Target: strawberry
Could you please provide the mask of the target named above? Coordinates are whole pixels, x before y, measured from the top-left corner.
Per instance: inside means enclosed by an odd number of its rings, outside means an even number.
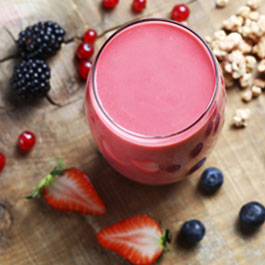
[[[160,169],[158,164],[152,161],[145,161],[131,160],[132,165],[139,170],[146,174],[148,174],[150,175],[158,173]]]
[[[97,215],[101,215],[105,213],[106,209],[104,203],[98,195],[89,179],[81,170],[74,168],[63,168],[61,160],[58,161],[59,166],[51,171],[39,184],[35,189],[32,194],[26,197],[29,199],[42,196],[46,201],[49,204],[56,209],[68,211],[79,212],[86,214]]]
[[[115,155],[111,148],[107,143],[107,142],[103,140],[102,142],[102,146],[101,144],[103,152],[107,155],[117,163],[122,166],[124,165],[124,162]]]
[[[156,221],[150,217],[143,215],[129,218],[115,224],[101,231],[97,234],[97,238],[100,244],[107,249],[112,250],[123,256],[123,257],[127,259],[133,264],[146,265],[154,263],[157,259],[164,251],[168,251],[166,246],[167,242],[171,243],[171,232],[160,227]]]

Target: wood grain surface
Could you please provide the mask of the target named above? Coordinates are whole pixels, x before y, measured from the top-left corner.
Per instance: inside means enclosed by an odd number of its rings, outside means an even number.
[[[242,0],[233,1],[224,9],[216,9],[213,0],[148,0],[147,8],[141,13],[137,15],[131,12],[131,0],[120,0],[120,4],[112,11],[106,11],[101,8],[101,0],[11,0],[0,0],[0,151],[7,156],[7,164],[4,171],[0,173],[0,265],[7,265],[128,265],[129,263],[117,255],[102,248],[96,241],[96,233],[101,229],[124,218],[140,214],[147,214],[163,222],[164,226],[170,229],[174,235],[170,253],[164,255],[156,264],[171,265],[177,264],[190,265],[265,265],[265,229],[264,225],[257,233],[250,235],[243,234],[238,230],[237,219],[240,206],[249,201],[255,200],[265,203],[265,132],[265,96],[263,95],[247,105],[253,112],[248,128],[240,130],[231,129],[230,123],[235,109],[246,105],[241,102],[239,88],[235,87],[228,90],[225,126],[216,147],[208,159],[204,167],[213,166],[220,168],[225,173],[225,184],[215,196],[205,196],[198,190],[197,185],[202,169],[186,180],[172,185],[157,187],[151,187],[129,181],[113,170],[99,154],[90,133],[84,112],[84,103],[85,83],[79,79],[74,54],[80,38],[86,29],[90,27],[96,29],[99,35],[96,45],[97,51],[112,31],[129,22],[140,18],[155,17],[169,18],[170,11],[174,5],[181,2],[187,3],[192,11],[188,22],[189,26],[203,36],[210,34],[220,26],[222,20],[235,12],[238,7],[246,2]],[[48,61],[52,71],[52,89],[49,96],[62,107],[55,106],[44,100],[27,106],[19,104],[9,94],[9,81],[15,62],[15,40],[20,30],[40,20],[55,20],[67,30],[66,41],[59,53]],[[61,157],[65,165],[78,167],[88,174],[107,206],[107,215],[94,217],[56,211],[41,201],[28,201],[24,198],[39,181],[56,164],[55,157]],[[176,238],[179,230],[184,221],[192,218],[200,219],[205,225],[207,230],[205,238],[196,248],[186,249],[180,246]],[[37,136],[37,144],[29,154],[21,154],[17,148],[17,138],[20,132],[25,129],[33,131]],[[260,10],[265,11],[265,2]]]

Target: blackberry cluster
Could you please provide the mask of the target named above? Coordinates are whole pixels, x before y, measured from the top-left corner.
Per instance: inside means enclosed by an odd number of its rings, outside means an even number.
[[[50,70],[47,64],[43,60],[39,59],[30,59],[26,60],[22,60],[15,68],[11,81],[12,87],[15,89],[16,93],[20,98],[28,100],[44,97],[50,89]]]
[[[44,60],[52,56],[60,49],[65,33],[64,29],[60,27],[57,23],[50,21],[40,22],[28,27],[19,33],[19,38],[16,42],[19,52],[22,59],[19,64],[15,67],[13,75],[11,80],[11,84],[17,95],[24,100],[30,100],[44,97],[50,89],[50,70]]]
[[[46,59],[55,54],[59,50],[64,37],[65,33],[64,29],[62,28],[56,23],[52,21],[47,21],[45,22],[40,22],[31,26],[28,26],[25,30],[20,32],[19,37],[16,43],[21,57],[29,59],[32,58],[37,58]]]

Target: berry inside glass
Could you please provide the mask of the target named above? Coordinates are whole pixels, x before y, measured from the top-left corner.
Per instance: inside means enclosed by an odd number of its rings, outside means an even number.
[[[92,134],[102,154],[111,165],[124,176],[139,182],[154,185],[166,184],[178,181],[193,173],[202,166],[218,137],[224,122],[225,88],[222,82],[220,68],[215,58],[206,43],[194,32],[188,28],[176,22],[162,19],[145,19],[128,25],[118,31],[103,45],[94,62],[88,78],[86,100],[86,111]]]

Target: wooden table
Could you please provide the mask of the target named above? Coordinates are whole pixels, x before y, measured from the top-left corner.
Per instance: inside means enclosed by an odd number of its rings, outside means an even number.
[[[163,256],[157,264],[170,265],[178,264],[193,265],[230,265],[234,264],[249,265],[265,265],[265,226],[258,233],[251,235],[244,235],[239,232],[236,224],[239,210],[244,203],[255,200],[265,203],[265,148],[265,99],[264,95],[247,105],[253,114],[248,128],[240,130],[232,129],[230,125],[234,110],[245,105],[241,102],[239,89],[235,87],[228,90],[228,100],[226,112],[226,122],[221,136],[215,148],[204,167],[215,166],[223,170],[225,177],[225,183],[217,195],[208,197],[199,192],[197,185],[202,169],[192,177],[174,185],[159,187],[151,187],[132,182],[124,178],[112,169],[98,153],[88,128],[84,111],[84,101],[85,83],[79,80],[74,54],[80,38],[86,29],[91,27],[97,30],[99,37],[96,43],[97,51],[112,31],[133,20],[149,17],[159,17],[168,18],[173,5],[180,2],[187,3],[192,12],[187,24],[203,36],[210,34],[220,26],[222,20],[235,12],[238,7],[247,1],[233,1],[224,9],[216,9],[213,0],[148,0],[148,6],[144,12],[138,15],[132,14],[129,0],[120,0],[120,4],[112,11],[104,11],[101,6],[101,0],[33,0],[0,0],[0,130],[0,151],[7,155],[7,164],[4,171],[0,173],[0,265],[105,265],[130,264],[119,256],[102,248],[96,241],[96,233],[101,229],[124,218],[139,214],[147,214],[163,222],[164,226],[170,228],[174,235],[170,253]],[[9,81],[15,61],[14,57],[15,49],[14,41],[21,29],[40,20],[55,20],[67,30],[66,41],[59,53],[48,62],[52,70],[51,89],[50,96],[54,101],[60,103],[62,107],[57,107],[44,100],[35,104],[25,106],[17,103],[9,96]],[[94,217],[56,211],[41,201],[28,201],[24,198],[38,181],[56,164],[55,157],[61,157],[66,166],[75,166],[85,171],[91,178],[93,183],[107,205],[107,215]],[[191,218],[198,218],[206,225],[207,233],[204,239],[195,249],[183,249],[175,240],[180,227],[184,221]],[[38,137],[37,144],[29,154],[24,155],[19,152],[16,145],[18,134],[26,129],[33,131]],[[260,10],[265,11],[265,2]]]

